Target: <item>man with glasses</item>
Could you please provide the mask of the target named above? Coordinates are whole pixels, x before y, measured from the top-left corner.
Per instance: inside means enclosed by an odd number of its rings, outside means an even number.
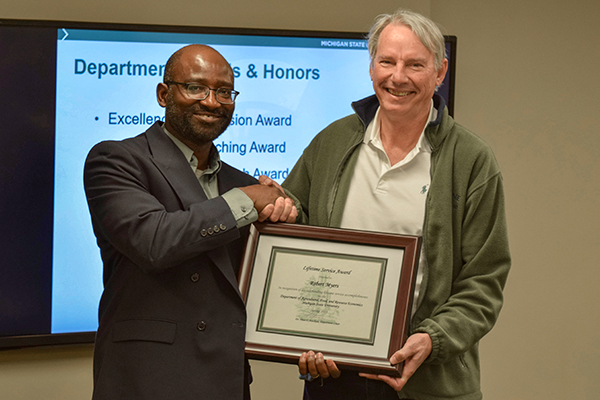
[[[238,92],[234,90],[233,72],[225,59],[214,49],[200,45],[189,45],[174,53],[166,64],[163,83],[157,85],[157,102],[166,109],[165,124],[158,122],[141,135],[121,141],[102,142],[91,149],[85,164],[84,183],[93,226],[104,264],[104,289],[99,308],[99,322],[94,355],[94,399],[249,399],[249,368],[244,356],[246,313],[237,286],[236,276],[250,223],[259,220],[294,222],[297,212],[293,202],[275,187],[261,184],[252,177],[220,161],[218,152],[212,142],[227,128],[232,117]]]

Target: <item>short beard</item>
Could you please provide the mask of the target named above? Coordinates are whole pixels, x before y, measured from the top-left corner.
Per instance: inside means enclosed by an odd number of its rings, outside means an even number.
[[[233,110],[219,110],[221,109],[212,110],[204,106],[199,103],[195,103],[194,106],[182,110],[173,100],[172,96],[168,96],[166,107],[166,119],[176,132],[171,132],[171,134],[179,136],[184,140],[200,146],[204,145],[215,140],[224,132],[231,122]],[[221,120],[212,124],[205,124],[194,119],[194,112],[200,111],[215,114],[223,117]]]

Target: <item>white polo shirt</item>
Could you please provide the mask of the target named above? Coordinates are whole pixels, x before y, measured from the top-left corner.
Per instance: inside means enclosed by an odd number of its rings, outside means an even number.
[[[422,236],[427,194],[430,184],[431,149],[423,130],[415,147],[407,154],[405,158],[394,165],[391,164],[381,141],[378,109],[377,113],[367,128],[363,142],[360,146],[357,163],[351,181],[347,200],[345,205],[341,224],[342,228],[394,233]],[[422,246],[416,281],[413,314],[422,296],[421,283],[427,267]],[[432,101],[427,125],[438,117]]]

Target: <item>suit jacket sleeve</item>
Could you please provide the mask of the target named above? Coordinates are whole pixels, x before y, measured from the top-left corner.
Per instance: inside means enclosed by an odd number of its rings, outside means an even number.
[[[171,165],[160,165],[140,143],[139,137],[129,141],[100,143],[92,149],[86,161],[84,173],[85,190],[96,235],[101,249],[114,248],[147,272],[158,271],[172,267],[199,254],[222,246],[239,238],[240,231],[228,205],[222,197],[207,200],[198,182],[183,157]]]

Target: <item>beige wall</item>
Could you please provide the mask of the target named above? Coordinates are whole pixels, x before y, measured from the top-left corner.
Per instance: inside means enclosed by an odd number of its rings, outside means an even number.
[[[562,1],[506,0],[499,2],[461,0],[453,1],[433,0],[431,4],[432,17],[458,36],[458,90],[456,115],[458,120],[475,131],[492,145],[502,168],[507,196],[508,217],[513,266],[506,290],[506,303],[497,326],[482,342],[482,380],[487,399],[600,399],[600,298],[598,289],[600,252],[598,203],[600,199],[600,160],[596,151],[600,146],[600,84],[596,75],[600,62],[598,18],[600,14],[600,3],[586,0]]]
[[[177,0],[164,1],[154,0],[105,0],[96,2],[75,0],[60,0],[53,2],[42,0],[4,0],[0,9],[0,18],[64,20],[99,22],[136,23],[182,25],[284,29],[364,31],[369,28],[374,16],[394,9],[400,5],[428,14],[430,0],[408,0],[404,1],[384,0],[358,1],[351,4],[344,0],[257,0],[253,1],[233,0],[227,2],[217,1]]]
[[[375,15],[403,5],[429,15],[458,38],[458,58],[456,119],[485,139],[494,149],[503,170],[506,189],[510,239],[514,262],[506,291],[506,304],[496,328],[482,342],[482,383],[486,400],[575,399],[600,399],[600,320],[597,284],[600,274],[595,267],[600,258],[599,241],[595,231],[600,225],[600,213],[596,210],[600,189],[600,162],[592,153],[600,144],[600,84],[592,76],[600,62],[600,31],[595,20],[600,13],[600,3],[586,0],[559,1],[509,0],[498,2],[475,0],[370,1],[318,0],[287,2],[279,0],[230,1],[225,8],[219,1],[205,4],[189,0],[154,1],[111,0],[92,5],[77,0],[62,0],[57,4],[28,0],[3,0],[0,18],[45,19],[292,29],[365,31]],[[87,399],[91,392],[91,346],[0,351],[0,397],[4,399]],[[293,366],[254,361],[253,400],[299,399],[301,389]]]

